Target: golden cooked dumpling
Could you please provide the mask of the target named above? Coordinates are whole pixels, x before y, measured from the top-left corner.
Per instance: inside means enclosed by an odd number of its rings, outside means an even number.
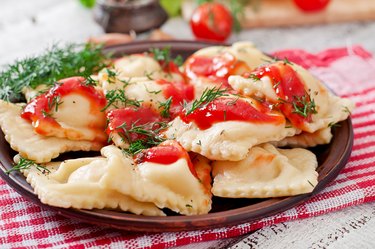
[[[102,111],[106,104],[106,100],[102,92],[91,86],[85,85],[85,80],[81,77],[72,77],[60,81],[47,92],[36,97],[29,102],[25,107],[21,116],[32,124],[36,133],[46,136],[65,138],[72,140],[85,140],[101,142],[104,144],[108,139],[104,131],[106,123],[105,115]]]
[[[178,143],[174,141],[166,141],[158,146],[142,152],[136,157],[135,161],[131,158],[126,156],[117,148],[113,146],[108,146],[102,149],[103,155],[108,158],[108,172],[101,182],[103,187],[112,189],[129,196],[139,201],[146,202],[151,202],[160,208],[168,208],[176,212],[187,215],[207,214],[211,208],[211,194],[210,190],[204,183],[200,180],[188,155]],[[208,164],[207,159],[201,157],[198,164]],[[208,170],[201,170],[200,173],[207,174]],[[207,175],[202,179],[207,179]]]
[[[282,147],[286,146],[293,147],[300,147],[304,148],[309,147],[313,147],[318,145],[327,144],[331,142],[332,136],[331,129],[332,128],[329,127],[321,129],[313,133],[303,132],[297,135],[289,137],[287,137],[279,141],[274,142],[270,142],[277,147]]]
[[[272,59],[259,50],[250,42],[238,42],[230,46],[212,46],[200,49],[188,58],[184,64],[184,73],[189,80],[195,87],[195,96],[200,96],[206,88],[209,88],[221,86],[224,88],[230,87],[227,83],[228,77],[231,75],[239,75],[252,70],[270,60]]]
[[[8,142],[13,150],[18,151],[21,156],[28,159],[36,161],[38,163],[48,162],[60,155],[59,154],[70,151],[88,151],[92,150],[99,151],[103,144],[95,141],[75,141],[64,138],[50,137],[45,136],[35,133],[31,124],[20,116],[22,110],[22,106],[0,100],[0,126],[5,135],[5,138]]]
[[[99,183],[101,179],[106,173],[108,166],[105,158],[93,157],[95,158],[84,158],[67,160],[63,162],[54,162],[44,165],[51,173],[44,174],[34,167],[23,171],[28,181],[34,189],[35,194],[37,194],[42,203],[58,207],[84,209],[119,209],[123,211],[127,211],[138,214],[153,216],[164,216],[165,214],[154,205],[150,203],[139,202],[128,196],[111,189],[103,188]]]
[[[277,149],[270,144],[264,144],[252,148],[247,156],[244,160],[236,162],[224,161],[214,161],[212,166],[213,170],[212,174],[214,179],[212,190],[213,195],[222,197],[237,198],[263,198],[295,195],[312,192],[317,183],[318,174],[315,170],[317,166],[317,160],[315,155],[311,152],[305,149],[298,148],[292,149]]]
[[[155,80],[162,79],[170,81],[184,81],[182,75],[179,71],[177,65],[173,64],[172,69],[170,65],[163,62],[159,63],[158,61],[153,58],[151,54],[134,54],[124,56],[114,61],[114,70],[116,73],[118,78],[122,80],[126,80],[130,78],[139,77],[146,77],[151,80]],[[104,70],[100,73],[105,73],[109,71]]]
[[[254,99],[246,98],[241,98],[237,96],[228,96],[218,98],[211,102],[196,109],[187,115],[183,113],[172,121],[170,126],[165,133],[166,137],[170,139],[175,139],[188,151],[192,151],[200,154],[212,160],[223,160],[236,161],[244,159],[252,146],[270,141],[278,141],[288,136],[292,136],[299,132],[295,128],[287,126],[284,116],[279,112],[272,111],[266,106]]]
[[[257,69],[242,76],[233,76],[229,77],[229,84],[241,94],[252,97],[260,98],[272,104],[276,109],[280,109],[293,126],[304,131],[312,133],[316,131],[327,127],[333,124],[346,119],[350,114],[354,107],[353,102],[348,99],[341,98],[332,94],[323,84],[304,68],[292,63],[279,61],[274,63],[257,68]]]

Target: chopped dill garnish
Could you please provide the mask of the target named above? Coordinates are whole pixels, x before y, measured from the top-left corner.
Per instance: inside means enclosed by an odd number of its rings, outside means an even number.
[[[47,112],[48,111],[42,110],[42,114],[44,118],[51,117],[49,118],[53,118],[53,115],[52,114]]]
[[[105,96],[107,100],[107,105],[101,110],[104,111],[109,107],[112,106],[118,108],[118,105],[121,104],[125,106],[131,106],[140,107],[142,101],[140,101],[133,99],[128,98],[125,93],[125,90],[121,89],[114,89],[108,91]]]
[[[38,170],[44,174],[49,173],[50,173],[50,170],[45,167],[38,164],[31,160],[20,157],[19,160],[20,161],[16,164],[10,169],[5,172],[6,174],[10,174],[11,172],[24,170],[27,169],[31,169],[29,168],[34,167]]]
[[[48,98],[48,109],[50,110],[54,109],[55,113],[56,112],[58,111],[58,107],[64,102],[62,100],[61,102],[61,97],[59,96],[53,96],[52,98]]]
[[[96,86],[98,85],[98,81],[94,79],[93,79],[91,75],[90,75],[86,77],[85,80],[85,85],[88,86]]]
[[[129,143],[129,147],[125,149],[121,150],[128,155],[134,155],[139,153],[143,150],[149,148],[145,143],[145,142],[141,140],[137,140],[130,144]]]
[[[188,105],[185,101],[184,103],[185,115],[188,115],[195,111],[196,109],[207,106],[209,103],[220,97],[224,96],[228,96],[227,91],[226,89],[221,89],[220,86],[219,87],[207,88],[204,91],[199,99],[193,101],[193,102],[188,109]]]
[[[289,64],[289,65],[293,65],[292,62],[289,61],[287,57],[286,57],[282,60],[284,64],[284,65]]]
[[[173,59],[171,54],[170,47],[166,47],[162,49],[156,48],[152,48],[149,50],[152,55],[153,55],[154,59],[160,63],[162,63],[161,65],[163,69],[166,69],[168,66],[170,62],[172,62],[176,64],[177,66],[181,66],[183,63],[183,58],[179,55],[175,58]]]
[[[163,91],[161,90],[155,91],[151,91],[146,87],[148,86],[144,85],[145,88],[148,93],[155,94],[159,94],[159,93]]]
[[[309,180],[307,180],[310,185],[314,188],[315,188],[315,184],[314,186]]]
[[[173,98],[172,96],[170,97],[164,102],[160,102],[159,105],[159,109],[162,109],[162,112],[161,110],[160,115],[164,118],[169,118],[170,116],[170,109],[172,102]]]
[[[343,112],[345,112],[349,114],[350,116],[351,114],[351,112],[347,106],[345,106],[343,110]]]
[[[279,80],[274,86],[273,84],[273,89],[275,89],[279,86],[281,82]]]
[[[254,74],[250,73],[247,78],[252,79],[258,81],[262,80],[260,78],[260,77]]]
[[[19,60],[7,66],[0,73],[0,99],[8,101],[14,101],[23,99],[22,90],[25,87],[30,87],[34,89],[41,84],[51,86],[56,82],[61,79],[74,76],[80,76],[87,77],[97,72],[101,69],[107,66],[108,56],[103,53],[101,46],[90,44],[70,44],[62,47],[55,44],[45,52],[38,56],[34,56]]]
[[[147,79],[152,80],[154,80],[154,78],[152,78],[152,76],[154,73],[154,71],[150,72],[145,71],[144,74],[147,78]]]
[[[279,97],[277,100],[281,102],[275,104],[274,107],[276,107],[283,103],[286,104],[290,104],[292,105],[294,110],[292,112],[297,114],[303,117],[306,117],[311,114],[315,114],[317,113],[315,101],[311,98],[309,94],[306,92],[304,96],[293,96],[293,100],[292,101],[288,101]]]
[[[292,103],[294,109],[293,113],[296,113],[304,117],[306,117],[310,114],[316,114],[317,112],[315,103],[313,99],[307,95],[303,95],[305,96],[293,96],[293,100],[294,99]]]
[[[158,145],[166,140],[165,138],[160,136],[160,132],[168,127],[168,123],[164,122],[160,122],[148,123],[141,125],[137,125],[136,122],[132,124],[130,128],[127,128],[126,122],[116,128],[123,131],[118,133],[123,137],[123,139],[129,143],[129,147],[127,149],[123,149],[123,152],[130,155],[134,155],[138,153],[142,150]],[[132,134],[140,135],[142,138],[140,139],[138,138],[135,140],[132,139]]]
[[[236,96],[238,97],[226,103],[227,106],[230,106],[236,104],[237,100],[238,102],[239,96]]]

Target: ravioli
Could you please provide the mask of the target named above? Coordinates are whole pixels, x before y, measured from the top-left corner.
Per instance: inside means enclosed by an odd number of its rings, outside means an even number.
[[[277,147],[282,147],[286,146],[293,147],[300,147],[302,148],[313,147],[318,145],[329,144],[332,138],[331,128],[327,126],[327,128],[320,129],[313,133],[303,132],[297,135],[289,137],[287,137],[279,141],[275,142],[270,142]]]
[[[114,68],[117,73],[117,77],[122,80],[125,79],[137,77],[146,77],[152,80],[163,79],[171,81],[185,81],[180,73],[166,70],[160,65],[158,61],[157,61],[148,54],[135,54],[131,55],[127,55],[114,61]]]
[[[222,197],[233,198],[263,198],[289,196],[312,192],[318,182],[318,174],[315,170],[317,166],[317,160],[315,155],[311,152],[305,149],[298,148],[292,149],[277,149],[273,146],[269,144],[264,144],[252,148],[247,156],[244,160],[236,162],[224,161],[217,161],[213,162],[213,170],[212,174],[214,179],[212,190],[213,195]]]
[[[131,212],[135,214],[139,214],[151,216],[165,216],[164,213],[151,203],[146,203],[137,201],[130,197],[113,190],[103,188],[99,183],[101,179],[106,173],[107,168],[106,159],[94,157],[95,158],[84,158],[67,160],[63,162],[55,162],[46,164],[45,167],[51,171],[45,175],[33,167],[24,171],[27,180],[34,189],[35,194],[37,194],[42,203],[58,207],[66,208],[89,209],[114,209]]]
[[[354,103],[348,99],[338,97],[334,95],[317,79],[313,75],[303,68],[295,64],[283,62],[277,62],[261,67],[254,71],[249,73],[249,77],[239,76],[230,76],[228,80],[230,85],[241,94],[252,97],[262,98],[277,105],[285,103],[296,105],[301,108],[311,108],[311,120],[306,119],[303,121],[299,121],[299,123],[304,122],[298,128],[310,133],[312,133],[341,121],[347,119],[354,107]],[[297,90],[292,85],[295,80],[300,81],[303,85],[307,98],[304,99],[305,95],[297,99],[282,99],[278,93],[285,91],[290,91],[292,95],[298,95]],[[287,89],[281,90],[280,86],[284,84]],[[279,73],[272,73],[279,69]],[[281,74],[281,77],[276,74]],[[297,113],[295,109],[293,112]]]
[[[152,162],[145,162],[136,165],[132,159],[124,155],[119,149],[114,146],[107,146],[102,149],[102,154],[108,158],[108,171],[101,181],[102,187],[112,189],[129,196],[141,202],[151,202],[160,208],[168,208],[178,213],[186,215],[195,215],[208,213],[211,208],[211,193],[197,177],[192,174],[186,159],[182,158],[168,165]],[[206,164],[203,160],[199,162]]]
[[[238,161],[245,158],[250,148],[258,144],[273,141],[278,141],[286,137],[299,133],[298,129],[288,126],[283,115],[279,113],[268,110],[263,112],[257,109],[261,106],[256,100],[244,99],[236,97],[223,97],[211,102],[209,106],[204,106],[190,114],[190,116],[194,116],[195,120],[189,120],[189,115],[185,116],[188,120],[183,120],[181,115],[173,120],[164,134],[168,139],[175,139],[188,151],[192,151],[200,154],[212,160],[221,160]],[[209,120],[219,114],[219,119],[211,124]],[[219,109],[219,104],[222,100],[226,101],[221,106]],[[196,122],[200,122],[205,127],[200,127]],[[236,117],[231,121],[231,116]],[[232,116],[231,112],[234,112]],[[249,118],[249,120],[244,119]]]
[[[13,150],[18,151],[21,156],[28,159],[36,161],[38,163],[48,162],[60,155],[62,153],[70,151],[98,151],[103,145],[102,143],[91,141],[75,141],[63,138],[49,137],[38,134],[34,132],[33,128],[29,122],[22,118],[20,116],[22,110],[22,106],[0,100],[0,126],[5,135],[5,138],[8,142]]]
[[[30,121],[36,133],[46,136],[50,136],[62,138],[66,138],[72,140],[86,140],[104,142],[107,140],[104,130],[106,123],[105,115],[102,111],[106,104],[106,101],[103,94],[91,86],[86,85],[83,78],[79,77],[72,77],[60,81],[47,92],[31,100],[25,107],[21,115],[25,119]]]
[[[205,89],[220,86],[224,88],[231,87],[227,84],[227,80],[230,75],[239,75],[252,70],[258,66],[272,59],[259,50],[250,42],[238,42],[230,46],[212,46],[201,49],[197,51],[187,59],[184,65],[184,73],[186,76],[195,87],[195,95],[200,96]]]
[[[163,94],[163,87],[161,84],[157,84],[156,82],[145,77],[139,77],[135,78],[129,78],[125,80],[121,80],[116,78],[112,81],[105,80],[101,80],[103,90],[105,94],[117,94],[124,97],[119,98],[114,102],[111,105],[107,110],[122,108],[129,106],[135,106],[141,104],[152,107],[153,109],[158,110],[161,102],[162,103],[167,100]],[[102,75],[101,77],[106,77]]]

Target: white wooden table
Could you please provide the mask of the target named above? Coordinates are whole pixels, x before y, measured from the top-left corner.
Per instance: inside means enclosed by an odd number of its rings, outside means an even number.
[[[17,0],[0,0],[0,65],[11,62],[15,59],[40,52],[53,42],[78,42],[85,41],[88,37],[103,34],[102,30],[93,20],[91,11],[80,6],[77,0]],[[375,248],[375,203],[348,208],[341,211],[304,220],[282,223],[261,229],[251,234],[238,238],[187,245],[179,248],[270,248],[274,249],[285,248]],[[375,22],[361,23],[339,24],[313,27],[258,29],[244,31],[237,35],[231,37],[230,42],[238,40],[251,40],[262,50],[268,52],[286,48],[301,48],[314,53],[329,47],[360,44],[371,52],[375,54]],[[164,30],[179,39],[191,39],[192,35],[187,24],[182,19],[172,19],[163,26]]]

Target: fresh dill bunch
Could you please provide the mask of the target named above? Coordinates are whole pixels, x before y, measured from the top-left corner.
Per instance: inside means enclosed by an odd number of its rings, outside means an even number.
[[[102,46],[95,45],[87,43],[88,44],[69,44],[64,46],[60,46],[56,44],[51,46],[48,50],[41,54],[16,61],[12,64],[5,66],[4,70],[0,72],[0,99],[9,101],[13,101],[22,99],[21,91],[25,87],[35,88],[40,85],[52,85],[57,81],[64,78],[75,76],[81,76],[87,78],[107,65],[109,56],[105,55],[102,50]]]
[[[31,160],[21,157],[20,156],[19,162],[16,164],[10,169],[5,172],[6,174],[10,174],[11,172],[24,170],[27,169],[31,169],[29,168],[34,167],[38,170],[44,174],[49,173],[50,173],[50,170],[43,166],[38,164]]]
[[[190,105],[185,102],[184,104],[185,114],[186,115],[188,115],[195,111],[196,109],[207,106],[209,103],[220,97],[224,96],[228,96],[227,91],[226,89],[221,89],[220,86],[219,87],[207,88],[204,91],[199,99],[192,101],[194,102]]]

